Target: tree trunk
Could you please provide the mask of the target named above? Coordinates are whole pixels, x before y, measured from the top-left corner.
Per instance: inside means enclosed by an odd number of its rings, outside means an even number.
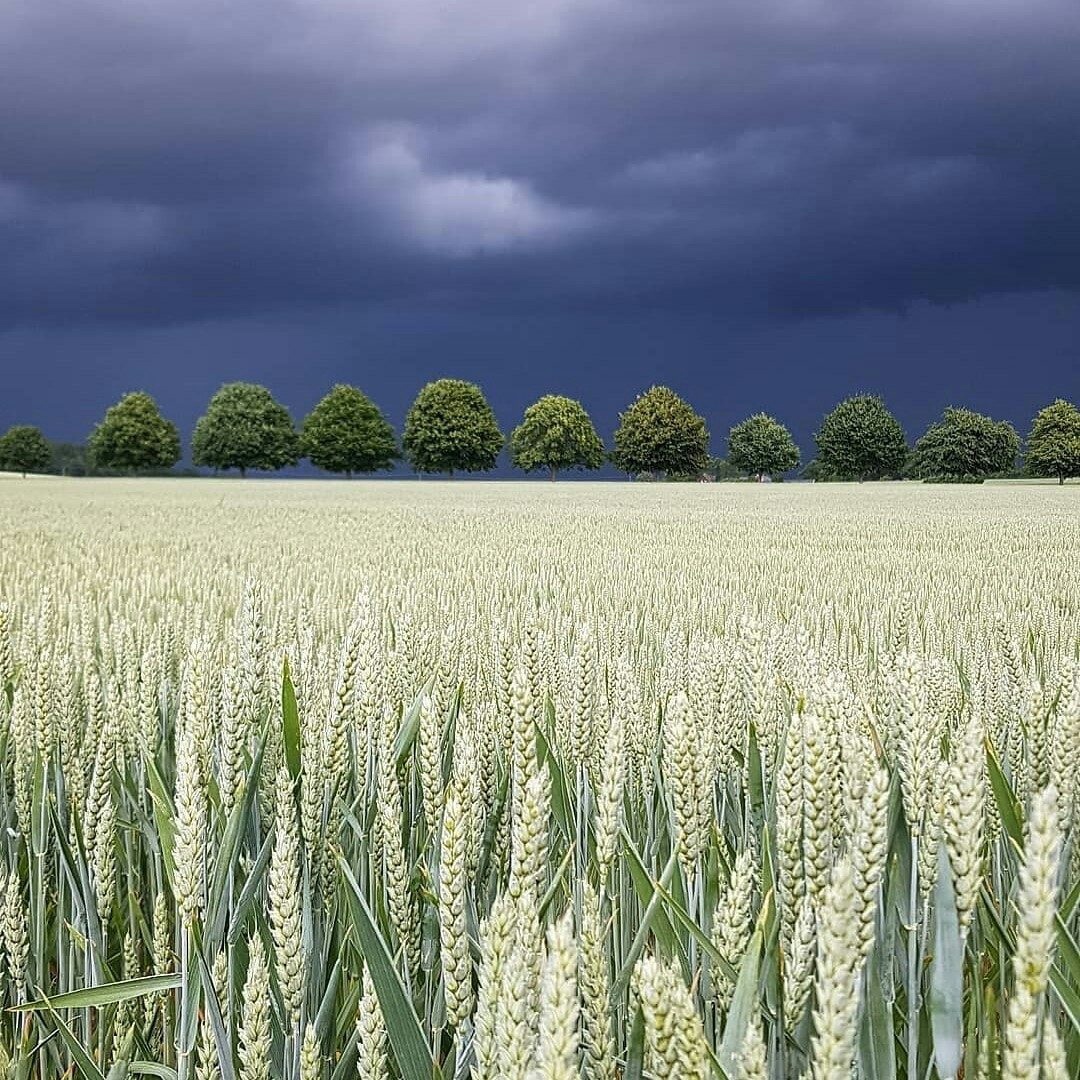
[[[556,467],[552,466],[551,465],[549,473],[549,479],[551,482],[555,482],[557,473]]]
[[[246,466],[240,466],[240,476],[242,479],[246,478]]]
[[[1063,486],[1063,485],[1065,481],[1065,477],[1063,476],[1059,476],[1059,486]]]

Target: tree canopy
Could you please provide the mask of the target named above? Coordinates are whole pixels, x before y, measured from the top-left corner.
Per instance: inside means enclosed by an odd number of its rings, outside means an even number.
[[[103,468],[130,471],[171,468],[181,457],[181,444],[177,426],[163,417],[154,399],[144,391],[125,394],[119,402],[108,409],[103,419],[95,428],[89,437],[88,446],[91,459],[95,465]]]
[[[818,452],[817,467],[819,476],[842,480],[875,480],[899,476],[903,470],[908,450],[903,428],[878,396],[858,395],[847,399],[836,406],[825,418],[815,437]]]
[[[758,477],[778,475],[798,467],[800,460],[799,451],[788,429],[774,418],[764,413],[759,413],[733,427],[729,434],[729,446],[728,461],[741,471]]]
[[[406,419],[403,436],[403,448],[413,468],[422,473],[484,472],[493,468],[504,443],[504,439],[492,410],[478,385],[463,380],[443,379],[425,385],[411,406]]]
[[[526,409],[522,421],[513,431],[510,441],[511,456],[514,466],[528,472],[538,469],[547,470],[553,481],[559,471],[567,469],[598,469],[604,462],[604,446],[588,414],[580,402],[564,396],[545,395]]]
[[[729,481],[736,481],[744,479],[745,473],[726,458],[720,457],[711,457],[705,469],[706,475],[710,476],[716,481],[724,482]]]
[[[379,408],[356,387],[339,384],[333,387],[316,405],[304,420],[300,433],[301,451],[315,466],[329,472],[351,474],[391,469],[398,452],[394,430]]]
[[[1080,410],[1073,404],[1062,399],[1058,399],[1038,413],[1034,420],[1027,442],[1025,461],[1027,468],[1033,475],[1057,478],[1061,484],[1069,477],[1080,477]]]
[[[0,470],[19,472],[24,475],[30,472],[44,472],[50,467],[52,460],[52,452],[51,445],[38,428],[31,425],[16,425],[10,428],[0,438]]]
[[[50,443],[52,454],[50,468],[62,476],[82,476],[89,475],[93,470],[93,464],[90,460],[86,444],[53,441]]]
[[[947,408],[939,421],[931,425],[926,432],[916,443],[912,454],[911,473],[926,480],[977,481],[1009,470],[1014,466],[1020,447],[1020,440],[1014,428],[1008,422],[995,420],[966,408]]]
[[[604,445],[586,409],[574,398],[548,393],[529,405],[507,441],[479,385],[449,377],[425,384],[409,409],[400,445],[392,425],[374,402],[355,386],[336,383],[314,407],[297,430],[287,409],[262,385],[236,381],[221,386],[194,427],[191,444],[194,465],[221,470],[277,470],[306,456],[319,469],[349,475],[388,470],[401,455],[420,473],[484,472],[494,468],[505,444],[514,466],[528,472],[545,470],[553,480],[565,469],[597,470],[605,460]],[[928,480],[978,480],[1015,471],[1021,444],[1013,426],[961,407],[949,408],[910,449],[903,428],[878,395],[860,394],[843,399],[823,419],[814,437],[818,453],[803,469],[802,477],[817,480],[877,480],[913,477]],[[800,467],[800,452],[787,428],[770,414],[758,413],[729,429],[727,458],[710,458],[707,421],[671,388],[657,385],[642,393],[621,413],[607,460],[637,479],[695,480],[710,475],[719,479],[776,476]],[[47,443],[36,428],[19,424],[4,435],[7,458],[0,468],[55,471],[71,476],[174,469],[182,454],[179,432],[148,393],[132,391],[110,407],[84,444]],[[1023,449],[1025,474],[1066,480],[1080,475],[1080,407],[1060,398],[1038,411]]]
[[[614,448],[611,457],[617,468],[629,474],[649,472],[668,475],[700,473],[707,467],[710,459],[708,451],[709,434],[704,419],[693,410],[689,404],[668,387],[655,386],[639,396],[620,416],[620,422],[614,437]]]
[[[288,410],[275,400],[267,388],[256,384],[235,382],[221,387],[211,400],[204,415],[197,421],[192,440],[193,459],[195,464],[221,470],[237,468],[243,477],[248,469],[275,470],[296,462],[299,457],[299,441]]]

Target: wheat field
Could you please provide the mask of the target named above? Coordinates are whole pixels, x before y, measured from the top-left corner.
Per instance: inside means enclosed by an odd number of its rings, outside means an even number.
[[[1072,840],[1080,771],[1080,489],[1005,485],[683,485],[34,479],[0,484],[0,1021],[0,1080],[67,1077],[232,1080],[651,1078],[984,1078],[1062,1080],[1080,1075],[1080,861]]]

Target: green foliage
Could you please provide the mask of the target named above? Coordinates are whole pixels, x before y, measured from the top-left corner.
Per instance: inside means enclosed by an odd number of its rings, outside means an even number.
[[[799,474],[802,479],[813,482],[828,482],[836,479],[822,462],[817,457],[809,461],[803,468]]]
[[[261,385],[237,382],[222,386],[210,401],[206,413],[197,421],[192,440],[193,459],[195,464],[220,469],[238,468],[243,477],[248,469],[275,470],[296,462],[299,457],[299,442],[288,410],[274,399],[269,390]]]
[[[621,471],[631,474],[650,472],[668,475],[701,473],[709,463],[708,443],[709,436],[705,421],[675,392],[665,386],[655,386],[639,396],[620,416],[620,423],[615,435],[611,460]]]
[[[732,428],[729,435],[729,452],[728,459],[731,465],[745,473],[760,477],[765,475],[774,476],[798,467],[800,460],[799,451],[787,428],[769,415],[760,412]]]
[[[92,467],[89,459],[86,444],[52,441],[51,446],[52,457],[51,464],[51,470],[61,475],[72,476],[81,476],[88,475],[91,471]]]
[[[821,474],[818,479],[859,480],[875,480],[899,476],[903,469],[907,454],[906,438],[900,424],[887,408],[879,396],[861,395],[848,398],[835,407],[825,418],[815,437]]]
[[[913,475],[925,480],[977,482],[989,476],[1006,472],[1013,467],[1020,448],[1019,438],[1014,428],[1006,421],[998,421],[964,408],[946,408],[940,421],[933,424],[915,444],[910,468]]]
[[[1036,476],[1055,477],[1062,483],[1068,478],[1080,476],[1080,408],[1060,398],[1039,412],[1034,421],[1028,439],[1025,461],[1028,471]]]
[[[604,447],[589,416],[580,402],[563,396],[545,395],[526,409],[522,422],[514,429],[510,440],[511,456],[514,466],[528,472],[538,469],[547,469],[553,481],[559,470],[576,468],[595,470],[604,463]]]
[[[699,483],[709,478],[708,465],[704,468],[688,472],[654,473],[641,473],[634,476],[635,482],[654,482],[661,481],[671,483]]]
[[[108,409],[103,419],[91,433],[88,443],[90,458],[95,465],[103,468],[130,471],[171,468],[179,460],[181,453],[180,437],[176,426],[162,416],[154,399],[145,392],[134,392],[125,395],[117,404]]]
[[[744,473],[724,457],[712,457],[706,468],[706,474],[710,476],[717,482],[739,481],[744,479]]]
[[[17,425],[10,428],[0,439],[0,470],[12,471],[22,473],[47,471],[52,461],[52,448],[38,428],[30,425]]]
[[[302,454],[321,470],[351,475],[355,472],[365,473],[391,469],[397,454],[396,438],[392,427],[377,406],[358,389],[352,386],[337,384],[323,397],[304,420],[300,434]]]
[[[476,384],[457,379],[442,379],[428,384],[421,390],[410,409],[405,422],[403,448],[414,469],[422,473],[482,472],[493,468],[504,443],[496,418],[481,390]]]

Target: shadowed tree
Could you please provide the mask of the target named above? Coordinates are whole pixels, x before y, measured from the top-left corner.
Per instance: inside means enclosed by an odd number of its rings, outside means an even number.
[[[19,472],[24,476],[30,472],[44,472],[50,467],[52,460],[52,450],[48,441],[37,427],[29,425],[17,425],[10,428],[0,439],[0,470]]]
[[[339,384],[333,387],[316,405],[304,420],[300,436],[302,454],[319,468],[329,472],[344,473],[350,477],[355,473],[366,473],[391,469],[398,452],[394,430],[377,406],[356,387]]]
[[[912,475],[929,480],[980,481],[989,476],[1009,471],[1014,466],[1020,447],[1019,437],[1012,425],[1004,421],[997,421],[968,409],[952,407],[945,410],[940,420],[932,425],[915,444],[910,465]]]
[[[903,470],[908,452],[905,434],[900,424],[878,396],[859,395],[847,399],[835,407],[825,418],[815,437],[818,453],[817,459],[820,475],[839,480],[876,480],[899,476]]]
[[[693,410],[690,405],[668,387],[655,386],[639,396],[620,416],[620,423],[614,437],[614,449],[610,458],[618,469],[631,475],[645,472],[684,475],[703,472],[709,462],[708,446],[709,436],[704,419]]]
[[[454,379],[441,379],[423,387],[409,410],[404,427],[403,448],[410,463],[418,473],[484,472],[493,468],[504,443],[495,415],[479,387],[473,383]]]
[[[539,469],[546,469],[553,482],[560,470],[573,469],[596,470],[604,463],[604,448],[590,417],[580,402],[564,396],[545,395],[526,409],[522,421],[514,430],[510,439],[511,458],[514,466],[528,472]]]
[[[753,416],[733,427],[729,434],[729,446],[728,461],[739,470],[757,477],[778,475],[798,467],[800,460],[799,451],[787,428],[769,415],[761,413]]]
[[[1056,477],[1061,485],[1068,478],[1080,476],[1080,408],[1060,398],[1040,411],[1034,420],[1027,442],[1025,461],[1028,471],[1037,476]]]
[[[164,418],[160,412],[154,399],[144,391],[125,394],[118,403],[108,409],[103,419],[89,436],[88,448],[94,466],[131,472],[150,469],[167,469],[175,465],[181,455],[181,443],[176,425]]]
[[[275,400],[267,388],[256,384],[237,382],[222,386],[210,401],[206,413],[197,421],[192,440],[193,460],[195,464],[221,470],[237,468],[244,477],[248,469],[275,470],[297,462],[299,455],[299,442],[288,410]]]
[[[80,476],[89,475],[92,470],[92,464],[85,444],[52,441],[50,444],[52,453],[51,468],[61,475],[70,476]]]
[[[710,476],[716,481],[735,481],[744,479],[744,472],[733,464],[726,458],[719,457],[712,457],[706,468],[706,474]]]

